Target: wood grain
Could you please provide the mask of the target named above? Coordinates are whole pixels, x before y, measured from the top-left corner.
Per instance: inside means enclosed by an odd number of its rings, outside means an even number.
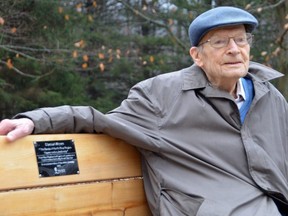
[[[0,209],[0,214],[7,216],[22,216],[26,215],[53,216],[91,215],[104,216],[147,216],[151,215],[146,201],[141,174],[140,155],[136,149],[120,140],[105,135],[85,134],[52,134],[50,135],[31,135],[12,143],[6,141],[4,136],[0,136],[0,198],[1,202]],[[80,174],[39,178],[39,176],[34,144],[35,141],[69,140],[74,139]]]

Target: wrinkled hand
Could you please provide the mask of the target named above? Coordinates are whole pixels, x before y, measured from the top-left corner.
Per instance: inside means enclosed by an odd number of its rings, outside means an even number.
[[[30,134],[33,132],[34,128],[34,124],[32,120],[27,118],[22,118],[18,119],[5,119],[0,122],[0,135],[6,135],[8,141],[12,142],[20,138]]]

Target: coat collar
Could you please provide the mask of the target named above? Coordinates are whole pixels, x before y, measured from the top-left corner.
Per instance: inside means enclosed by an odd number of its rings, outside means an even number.
[[[183,76],[183,81],[182,90],[187,90],[203,88],[210,86],[208,79],[203,70],[195,64],[193,64],[193,65],[189,67],[182,70]],[[258,63],[254,62],[250,62],[248,74],[247,76],[251,77],[254,81],[263,83],[264,82],[281,77],[284,75],[273,69]]]
[[[285,75],[273,69],[262,64],[261,64],[254,62],[250,62],[249,69],[249,75],[257,81],[260,82],[265,82],[281,77]]]

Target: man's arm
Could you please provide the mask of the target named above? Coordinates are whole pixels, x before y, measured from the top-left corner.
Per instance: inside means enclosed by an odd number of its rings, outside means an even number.
[[[60,107],[42,108],[27,112],[18,114],[12,119],[6,119],[0,122],[0,135],[6,135],[8,141],[13,141],[25,136],[33,133],[37,134],[42,133],[76,133],[81,132],[94,133],[94,127],[93,123],[95,112],[91,107],[84,107],[58,106]]]
[[[65,106],[41,108],[16,115],[14,120],[4,120],[0,125],[0,135],[8,135],[7,139],[12,141],[32,133],[34,134],[67,133],[104,133],[114,137],[122,139],[129,143],[142,148],[158,150],[157,140],[159,139],[158,127],[159,117],[159,110],[155,96],[151,95],[151,85],[151,80],[137,85],[132,88],[127,99],[122,102],[121,106],[117,108],[105,115],[92,107],[86,106]]]

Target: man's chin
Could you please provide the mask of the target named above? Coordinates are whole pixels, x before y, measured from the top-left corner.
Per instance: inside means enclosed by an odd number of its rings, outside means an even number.
[[[233,80],[235,81],[241,78],[246,76],[248,74],[242,71],[232,71],[234,72],[230,72],[223,74],[227,79],[232,81]]]

